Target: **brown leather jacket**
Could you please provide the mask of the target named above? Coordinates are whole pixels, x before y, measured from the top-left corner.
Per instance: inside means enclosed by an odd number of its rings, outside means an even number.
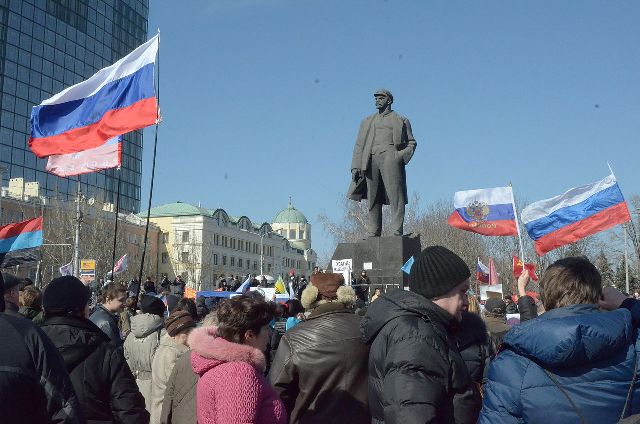
[[[289,414],[291,424],[306,422],[320,422],[327,423],[347,422],[351,424],[371,423],[368,405],[367,382],[368,347],[360,339],[359,327],[361,318],[354,314],[339,303],[329,303],[318,306],[306,320],[287,332],[281,339],[269,376],[270,382],[283,401]]]

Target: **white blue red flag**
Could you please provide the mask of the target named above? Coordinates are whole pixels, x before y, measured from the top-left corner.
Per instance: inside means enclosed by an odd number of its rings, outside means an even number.
[[[69,263],[60,267],[59,270],[59,274],[60,272],[61,276],[69,276],[73,275],[73,261]]]
[[[120,167],[122,162],[122,148],[121,137],[119,136],[109,140],[104,144],[100,146],[75,153],[60,155],[51,155],[48,158],[45,170],[56,175],[64,177],[82,174],[113,168]]]
[[[489,236],[517,236],[517,230],[513,200],[512,187],[498,187],[496,188],[461,191],[454,193],[454,211],[448,220],[448,224],[453,227]]]
[[[128,269],[128,258],[127,254],[125,254],[115,263],[114,270],[114,274],[118,274],[124,272]]]
[[[630,221],[631,217],[625,200],[614,175],[612,174],[604,179],[595,183],[571,189],[561,195],[548,199],[532,203],[523,210],[521,218],[529,235],[534,241],[536,252],[540,255],[567,244],[572,243],[610,227]]]
[[[485,264],[481,262],[479,258],[477,260],[476,274],[476,278],[479,282],[487,284],[489,283],[489,269]]]
[[[31,116],[31,136],[29,140],[29,148],[39,157],[75,153],[100,146],[113,137],[154,124],[158,118],[158,111],[154,80],[154,70],[160,35],[157,35],[114,64],[99,71],[87,80],[66,89],[34,107]]]

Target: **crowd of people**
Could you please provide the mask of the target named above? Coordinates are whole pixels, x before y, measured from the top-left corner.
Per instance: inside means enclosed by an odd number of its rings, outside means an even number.
[[[530,276],[525,271],[518,279],[516,296],[492,297],[482,303],[470,290],[470,268],[457,254],[441,246],[430,246],[417,256],[410,272],[408,290],[369,290],[370,281],[365,271],[347,285],[342,274],[315,272],[308,282],[297,278],[296,297],[280,304],[256,291],[239,292],[214,304],[185,297],[185,281],[163,278],[158,287],[150,278],[141,285],[108,283],[100,293],[100,303],[92,305],[92,291],[74,276],[55,277],[42,291],[9,273],[0,273],[0,332],[4,336],[0,351],[0,423],[275,423],[557,423],[597,423],[640,422],[640,385],[636,383],[639,347],[640,301],[611,287],[603,287],[601,274],[585,257],[567,257],[550,265],[541,276],[541,300],[533,299],[525,290]],[[506,315],[519,313],[520,323],[511,326]]]

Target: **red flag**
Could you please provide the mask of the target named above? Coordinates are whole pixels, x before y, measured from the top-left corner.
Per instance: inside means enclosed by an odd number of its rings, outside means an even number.
[[[497,271],[496,270],[494,262],[492,257],[490,257],[489,264],[489,285],[494,285],[499,284]]]
[[[522,260],[520,260],[518,256],[513,256],[513,274],[515,278],[519,277],[522,273],[524,268],[528,270],[530,278],[534,281],[538,281],[539,279],[535,272],[536,268],[535,264],[527,263],[529,264],[524,264]]]

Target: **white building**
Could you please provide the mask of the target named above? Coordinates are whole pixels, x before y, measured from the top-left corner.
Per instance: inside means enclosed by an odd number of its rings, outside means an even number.
[[[224,209],[208,209],[180,202],[153,207],[150,212],[151,222],[160,227],[162,233],[158,251],[158,271],[172,279],[178,274],[185,278],[189,287],[198,290],[212,290],[220,275],[237,275],[241,279],[248,274],[263,274],[272,275],[275,279],[279,275],[285,277],[292,270],[298,275],[310,275],[317,261],[317,255],[311,248],[311,229],[305,217],[290,204],[287,208],[277,214],[273,224],[266,223],[255,224],[246,216],[235,217],[228,215]],[[291,242],[286,236],[292,236]]]

